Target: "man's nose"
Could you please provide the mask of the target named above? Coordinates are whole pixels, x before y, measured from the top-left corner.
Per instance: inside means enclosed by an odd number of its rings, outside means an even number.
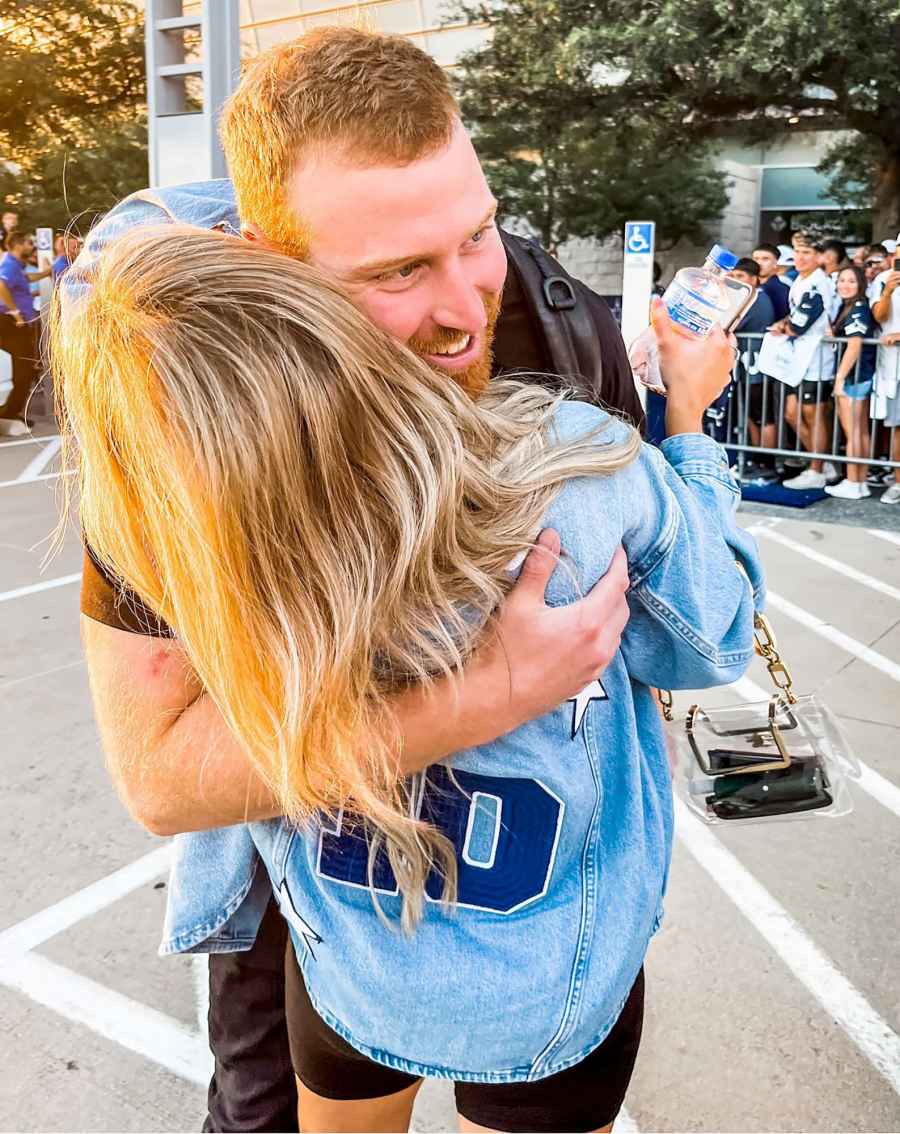
[[[434,303],[431,318],[437,325],[471,334],[476,333],[486,327],[487,319],[483,293],[467,275],[463,265],[458,261],[448,266],[435,277]]]

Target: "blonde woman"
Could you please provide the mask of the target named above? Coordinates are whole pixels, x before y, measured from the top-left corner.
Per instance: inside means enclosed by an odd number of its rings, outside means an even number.
[[[763,586],[754,544],[733,522],[738,494],[718,445],[698,433],[702,412],[728,379],[732,352],[724,335],[688,347],[656,312],[670,400],[663,452],[644,446],[633,429],[600,411],[516,382],[496,383],[478,403],[373,326],[313,269],[219,233],[170,227],[131,234],[102,256],[88,293],[53,324],[53,361],[80,468],[81,521],[94,557],[173,631],[192,687],[208,692],[285,815],[226,832],[264,867],[292,932],[289,1019],[303,1130],[405,1130],[422,1076],[454,1079],[463,1130],[608,1130],[626,1093],[641,1033],[644,954],[661,918],[672,836],[669,772],[651,685],[692,688],[734,681],[752,657],[752,616]],[[390,697],[461,672],[542,527],[557,529],[565,549],[548,591],[551,605],[570,604],[608,570],[620,544],[628,555],[631,617],[612,665],[577,697],[500,739],[403,778],[390,728]],[[218,908],[216,878],[232,861],[222,856],[197,865],[170,907],[164,949],[250,946],[236,926],[242,911]],[[180,935],[187,921],[205,924],[206,942]]]

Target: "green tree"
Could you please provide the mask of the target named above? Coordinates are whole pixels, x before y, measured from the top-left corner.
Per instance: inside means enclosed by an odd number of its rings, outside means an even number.
[[[709,148],[664,107],[647,108],[624,97],[615,83],[598,82],[598,71],[581,39],[581,30],[598,4],[560,0],[510,0],[506,2],[464,7],[466,18],[489,22],[492,31],[484,45],[465,56],[456,74],[463,116],[474,132],[476,145],[505,214],[526,219],[538,232],[544,244],[553,249],[571,236],[603,238],[621,230],[626,218],[655,219],[661,237],[669,245],[681,238],[702,239],[704,224],[719,216],[727,200],[727,179],[711,165]]]
[[[628,0],[564,0],[567,18],[577,30],[570,45],[581,69],[615,75],[616,83],[599,82],[585,100],[586,113],[593,104],[602,109],[613,92],[630,104],[681,121],[689,129],[688,144],[725,135],[741,135],[752,141],[764,141],[790,129],[847,130],[855,133],[834,146],[821,168],[830,175],[839,198],[850,207],[873,203],[876,233],[895,232],[900,225],[900,0],[874,4],[857,0],[756,0],[755,4],[736,5],[726,0],[649,0],[637,7]]]
[[[72,221],[85,229],[95,214],[106,210],[120,197],[147,183],[146,123],[142,4],[130,0],[0,0],[0,200],[19,210],[22,227],[44,224],[63,229]]]

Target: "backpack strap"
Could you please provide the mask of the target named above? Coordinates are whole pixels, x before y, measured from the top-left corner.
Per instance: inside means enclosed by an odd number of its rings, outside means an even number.
[[[598,332],[579,283],[533,239],[527,239],[501,230],[501,236],[508,256],[518,273],[532,320],[541,330],[555,372],[564,377],[583,380],[596,397],[600,395],[603,370]]]

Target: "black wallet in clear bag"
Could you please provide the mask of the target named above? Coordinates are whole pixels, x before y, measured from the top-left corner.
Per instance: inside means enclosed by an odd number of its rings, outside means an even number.
[[[765,661],[776,690],[768,700],[708,708],[692,705],[683,719],[675,719],[670,693],[659,694],[670,732],[676,743],[682,775],[678,783],[690,808],[708,823],[844,815],[853,809],[845,779],[859,776],[858,763],[836,718],[816,694],[797,696],[792,689],[792,676],[780,655],[772,628],[763,614],[755,615],[756,651]]]

